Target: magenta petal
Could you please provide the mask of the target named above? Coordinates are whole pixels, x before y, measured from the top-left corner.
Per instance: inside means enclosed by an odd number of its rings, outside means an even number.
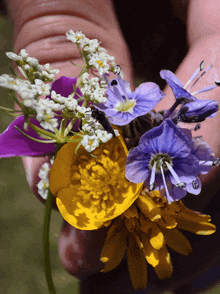
[[[58,94],[59,94],[64,97],[68,97],[73,91],[73,85],[77,84],[76,83],[77,78],[72,78],[64,76],[61,76],[60,78],[53,82],[51,87],[51,91],[53,90]],[[80,95],[80,91],[78,90],[77,91]],[[77,98],[77,97],[78,96],[74,97]]]
[[[28,135],[37,139],[43,140],[35,131],[28,127],[28,131],[24,131],[24,120],[25,122],[24,116],[19,116],[21,117],[16,118],[0,136],[0,157],[28,156],[37,156],[55,152],[55,144],[51,143],[40,143],[32,140],[28,138],[24,135],[19,132],[15,127],[16,126],[22,131]],[[39,127],[40,127],[40,123],[34,119],[30,118],[31,123]]]

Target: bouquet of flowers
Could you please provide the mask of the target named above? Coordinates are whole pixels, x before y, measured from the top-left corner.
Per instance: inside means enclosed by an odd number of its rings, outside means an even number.
[[[219,166],[220,159],[216,158],[209,145],[200,137],[192,137],[192,131],[196,131],[205,119],[214,117],[219,108],[218,103],[212,100],[200,100],[194,95],[212,90],[220,85],[218,81],[200,91],[192,92],[192,88],[211,67],[205,69],[203,60],[184,87],[181,82],[170,70],[161,70],[160,75],[171,87],[175,100],[172,108],[157,112],[153,109],[165,96],[157,84],[150,82],[140,84],[133,93],[129,87],[129,83],[124,80],[120,66],[114,63],[114,57],[109,55],[96,39],[90,40],[80,31],[75,32],[71,30],[66,33],[67,38],[77,46],[82,58],[82,65],[71,64],[81,69],[79,76],[74,78],[63,76],[56,80],[54,76],[60,71],[51,68],[50,64],[41,65],[23,49],[17,54],[10,52],[5,54],[15,62],[22,75],[22,79],[12,70],[12,75],[0,75],[0,86],[5,87],[18,106],[16,110],[0,106],[2,110],[16,118],[0,136],[0,157],[51,155],[50,161],[43,164],[39,172],[40,181],[37,185],[39,194],[46,200],[46,207],[44,231],[44,255],[46,279],[50,293],[55,293],[50,271],[49,248],[49,229],[52,200],[55,196],[57,206],[64,219],[71,225],[81,230],[97,230],[103,227],[109,228],[101,253],[100,258],[104,265],[102,272],[110,271],[118,265],[127,251],[128,270],[134,289],[145,289],[147,282],[147,263],[153,267],[159,279],[171,278],[173,269],[168,247],[184,255],[188,255],[193,250],[181,230],[189,231],[196,234],[207,235],[214,233],[216,229],[209,216],[187,209],[181,200],[187,193],[198,195],[202,189],[199,175],[208,173],[213,166]],[[194,129],[181,128],[181,123],[197,123]]]

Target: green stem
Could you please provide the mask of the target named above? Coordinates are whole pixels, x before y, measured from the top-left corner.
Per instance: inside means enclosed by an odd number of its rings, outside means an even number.
[[[51,214],[51,206],[53,198],[53,196],[49,189],[48,194],[46,201],[45,214],[44,223],[43,242],[43,248],[44,262],[44,266],[46,281],[48,289],[50,294],[56,294],[52,278],[51,271],[50,254],[49,233]]]
[[[51,215],[51,207],[53,199],[53,196],[50,190],[48,192],[47,200],[46,198],[45,213],[44,223],[43,242],[43,250],[44,262],[44,266],[46,281],[48,288],[50,294],[56,294],[53,282],[51,273],[50,252],[49,234]],[[64,144],[59,144],[58,142],[56,149],[55,156],[56,158],[57,153],[62,146]]]

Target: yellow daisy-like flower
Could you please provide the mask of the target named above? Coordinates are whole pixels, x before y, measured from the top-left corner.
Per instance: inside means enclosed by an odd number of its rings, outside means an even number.
[[[125,164],[128,152],[125,144],[121,136],[112,139],[108,142],[99,146],[93,153],[97,158],[92,157],[83,147],[80,147],[75,156],[75,150],[78,143],[66,143],[59,151],[50,172],[49,184],[51,192],[56,198],[56,202],[59,210],[63,217],[68,223],[77,228],[83,230],[93,230],[102,227],[104,222],[111,220],[118,216],[128,209],[140,194],[143,187],[143,183],[139,184],[135,184],[128,181],[125,177]]]
[[[175,202],[168,204],[166,198],[161,197],[158,191],[149,192],[144,189],[141,194],[130,208],[129,208],[120,216],[113,221],[109,230],[99,259],[106,264],[102,272],[107,272],[115,268],[121,262],[127,246],[127,260],[128,268],[133,286],[136,290],[146,288],[147,280],[147,262],[153,267],[159,279],[166,279],[171,277],[173,270],[171,259],[166,244],[175,251],[181,254],[187,255],[192,252],[191,246],[186,238],[179,229],[186,230],[201,235],[209,235],[215,232],[216,226],[210,223],[211,219],[210,216],[198,213],[187,209],[181,201]]]

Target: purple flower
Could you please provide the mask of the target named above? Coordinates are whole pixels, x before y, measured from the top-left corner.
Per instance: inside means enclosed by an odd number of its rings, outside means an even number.
[[[198,81],[212,66],[209,66],[195,81],[188,90],[186,90],[187,86],[196,78],[199,72],[203,70],[204,66],[204,62],[201,62],[200,66],[194,73],[184,87],[181,82],[176,76],[175,74],[168,70],[162,70],[160,73],[161,78],[165,79],[168,84],[172,90],[173,93],[176,99],[176,103],[171,108],[168,113],[170,114],[178,105],[178,104],[182,103],[183,105],[180,109],[179,116],[180,120],[184,122],[199,122],[205,120],[206,117],[214,117],[219,108],[217,102],[213,100],[200,100],[193,96],[196,94],[209,91],[219,86],[219,83],[217,82],[213,85],[207,87],[195,92],[189,93],[192,88]]]
[[[129,123],[137,117],[145,114],[151,111],[156,105],[165,95],[155,83],[149,82],[141,84],[134,92],[131,92],[129,88],[129,83],[123,80],[118,73],[117,78],[112,80],[108,84],[106,93],[108,100],[103,104],[99,104],[95,107],[104,112],[112,124],[117,125],[125,125]]]
[[[16,118],[0,136],[0,157],[28,156],[33,156],[44,155],[50,153],[55,153],[55,144],[51,143],[40,143],[33,140],[27,137],[18,131],[15,127],[17,127],[26,134],[36,139],[44,140],[33,130],[29,126],[27,131],[24,130],[24,124],[25,120],[24,116],[19,116],[21,117]],[[36,120],[32,118],[30,118],[31,123],[40,128],[40,123]]]
[[[137,183],[145,182],[145,184],[150,190],[165,189],[167,198],[169,202],[176,201],[184,197],[187,192],[187,185],[197,180],[198,174],[200,173],[199,160],[193,151],[193,143],[190,134],[177,127],[171,120],[166,119],[161,125],[152,129],[144,134],[141,138],[138,146],[131,151],[127,157],[125,173],[127,179],[132,182]],[[198,187],[194,185],[194,191],[189,191],[196,195]],[[191,132],[188,129],[187,132]]]
[[[218,102],[213,100],[200,100],[196,99],[195,101],[191,102],[188,103],[182,106],[179,113],[177,117],[179,116],[181,121],[184,122],[199,122],[203,121],[208,117],[213,118],[216,114],[216,113],[219,109]]]
[[[48,141],[39,136],[34,130],[29,127],[27,131],[24,128],[25,119],[24,116],[19,116],[21,117],[16,118],[0,136],[0,157],[26,156],[36,156],[43,155],[51,153],[54,153],[56,148],[54,143],[43,143],[35,141],[27,137],[16,129],[16,127],[29,136],[35,139]],[[71,78],[63,76],[56,80],[52,85],[51,90],[55,90],[59,94],[67,98],[73,91],[73,86],[76,82],[76,78]],[[37,127],[41,128],[40,124],[36,119],[30,118],[31,123]],[[75,125],[75,130],[79,127]],[[76,91],[80,94],[79,90]]]

